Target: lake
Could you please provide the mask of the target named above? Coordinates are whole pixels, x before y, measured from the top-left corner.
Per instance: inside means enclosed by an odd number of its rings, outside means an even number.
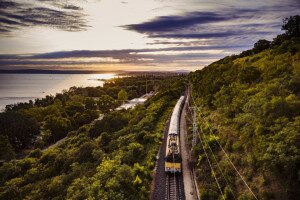
[[[60,92],[65,89],[68,89],[73,86],[80,87],[87,87],[89,86],[94,87],[99,86],[103,86],[104,81],[100,81],[99,79],[105,79],[105,80],[117,77],[115,74],[0,74],[0,110],[2,111],[6,105],[15,103],[20,102],[24,102],[38,98],[42,98],[50,94],[54,95]]]

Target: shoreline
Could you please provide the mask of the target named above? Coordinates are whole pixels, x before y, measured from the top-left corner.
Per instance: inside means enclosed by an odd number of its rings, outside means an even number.
[[[7,74],[0,74],[3,80],[4,81],[0,81],[0,112],[4,111],[6,106],[21,103],[27,103],[31,100],[33,101],[44,98],[48,95],[54,96],[58,93],[62,93],[63,90],[68,90],[72,87],[93,87],[102,86],[105,81],[118,77],[118,75],[110,73],[102,74],[81,74],[61,74],[28,74],[30,73],[22,74],[11,73]]]
[[[0,74],[113,74],[116,76],[120,76],[129,75],[134,76],[145,75],[157,75],[157,76],[161,75],[165,75],[170,76],[170,75],[187,74],[191,72],[186,70],[164,71],[124,71],[120,70],[112,71],[102,71],[82,70],[38,70],[34,69],[16,70],[8,70],[0,69]]]

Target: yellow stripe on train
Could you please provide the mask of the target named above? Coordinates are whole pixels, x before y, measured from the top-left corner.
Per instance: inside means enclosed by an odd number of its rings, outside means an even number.
[[[168,172],[173,172],[171,173],[177,172],[181,172],[181,163],[166,162],[165,163],[165,171]]]

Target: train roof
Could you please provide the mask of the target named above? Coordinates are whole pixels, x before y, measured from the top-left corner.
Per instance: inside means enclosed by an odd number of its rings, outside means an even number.
[[[184,99],[184,96],[181,96],[178,100],[173,110],[170,122],[168,134],[178,134],[178,125],[180,110],[182,104]]]

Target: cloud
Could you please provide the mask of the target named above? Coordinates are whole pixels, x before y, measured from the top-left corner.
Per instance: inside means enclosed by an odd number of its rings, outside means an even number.
[[[86,20],[84,19],[85,15],[81,12],[81,8],[75,5],[67,4],[58,4],[57,1],[51,1],[50,3],[56,6],[55,8],[47,7],[48,6],[37,5],[29,1],[26,3],[21,3],[13,1],[0,1],[0,29],[0,33],[9,33],[21,28],[28,27],[39,26],[43,26],[50,27],[66,31],[81,31],[85,30],[88,26]]]
[[[147,46],[139,46],[144,49],[100,50],[92,50],[64,51],[30,55],[0,55],[0,69],[42,67],[51,69],[56,67],[67,68],[83,67],[88,69],[91,65],[96,66],[112,65],[119,66],[158,66],[162,67],[203,66],[217,59],[251,48],[258,39],[271,39],[281,32],[282,19],[291,15],[298,14],[300,2],[295,0],[285,0],[247,1],[225,0],[221,2],[202,0],[180,0],[176,1],[158,1],[157,5],[161,12],[152,9],[148,16],[152,16],[158,13],[164,13],[164,15],[154,17],[143,22],[136,22],[132,21],[120,27],[123,29],[136,32],[148,37],[144,41]],[[82,2],[89,3],[94,0],[19,0],[0,0],[0,36],[10,34],[15,30],[32,27],[49,27],[65,31],[80,31],[88,29],[87,18],[84,12],[88,12],[90,6],[84,6],[85,10],[79,6]],[[97,41],[91,40],[93,49],[97,48],[94,44],[101,44],[99,37],[105,37],[105,34],[97,34]],[[68,47],[68,41],[61,49],[90,48],[82,45]],[[125,1],[120,1],[121,7],[125,9],[132,4]],[[111,38],[116,37],[126,40],[126,34],[115,35],[110,33]],[[93,17],[93,13],[90,13],[91,24],[101,18]],[[119,20],[119,16],[114,13],[107,13],[114,16],[113,20]],[[90,31],[103,30],[99,25]],[[122,19],[120,23],[129,21]],[[106,20],[109,27],[111,21]],[[83,38],[82,42],[87,41]],[[174,13],[169,15],[165,13]]]
[[[3,9],[12,8],[10,7],[15,7],[19,4],[18,3],[11,1],[4,1],[4,0],[0,2],[0,8]]]
[[[179,63],[184,64],[184,61],[188,60],[188,64],[196,66],[201,64],[201,66],[228,55],[237,50],[245,47],[243,46],[225,46],[220,45],[216,46],[199,46],[181,47],[159,48],[137,49],[110,50],[92,51],[81,50],[79,51],[67,51],[28,55],[0,55],[0,69],[11,69],[34,68],[40,67],[50,69],[54,68],[58,66],[65,69],[74,68],[80,66],[88,69],[92,66],[100,66],[113,65],[119,67],[126,65],[137,66],[148,66],[157,67],[163,64],[166,68],[170,67],[170,69]],[[198,62],[201,58],[202,62]]]
[[[92,51],[86,50],[64,51],[47,53],[30,55],[0,55],[0,60],[3,59],[14,58],[33,59],[31,58],[38,59],[49,59],[68,58],[72,58],[99,57],[110,57],[122,59],[127,58],[131,58],[136,57],[133,55],[136,55],[140,53],[148,53],[164,51],[174,52],[202,50],[204,51],[211,50],[229,50],[243,48],[246,46],[236,45],[219,45],[215,46],[209,45],[211,46],[192,46],[163,48],[157,48],[135,49],[112,50],[103,50],[95,51],[97,50]]]
[[[238,31],[240,32],[234,31],[230,31],[226,32],[220,32],[200,33],[182,34],[166,34],[156,35],[152,35],[149,37],[156,38],[172,38],[183,39],[181,38],[188,39],[193,39],[198,38],[196,39],[206,38],[204,39],[213,38],[221,38],[233,36],[238,36],[244,34],[251,35],[255,34],[256,35],[263,35],[270,34],[273,32],[261,31],[254,32]]]
[[[188,38],[192,39],[201,38],[221,38],[236,37],[244,35],[275,35],[279,33],[281,24],[280,19],[284,18],[296,13],[298,8],[300,8],[300,3],[293,1],[289,1],[284,3],[277,2],[269,5],[256,5],[254,4],[248,8],[238,8],[233,6],[220,8],[216,7],[215,9],[208,11],[196,11],[183,13],[178,15],[160,16],[148,21],[136,24],[130,24],[122,26],[124,29],[134,31],[140,33],[145,34],[150,38],[168,38],[183,39]]]
[[[229,20],[234,18],[234,16],[228,15],[221,15],[217,13],[211,12],[191,12],[181,16],[174,16],[176,15],[170,16],[164,16],[156,18],[150,21],[138,24],[133,24],[122,26],[126,29],[129,30],[133,30],[142,33],[150,33],[148,34],[163,32],[167,32],[174,31],[193,26],[197,25],[201,25],[209,23],[224,21]]]
[[[62,8],[72,10],[84,10],[82,8],[74,5],[63,5]]]
[[[188,12],[180,15],[162,16],[153,19],[149,21],[136,24],[132,24],[121,26],[125,29],[135,31],[141,33],[147,34],[152,36],[156,34],[185,31],[204,31],[208,28],[216,26],[217,28],[216,24],[232,22],[238,25],[242,20],[247,21],[253,19],[257,14],[257,18],[263,13],[261,8],[253,9],[238,9],[228,9],[211,11],[201,12]]]

